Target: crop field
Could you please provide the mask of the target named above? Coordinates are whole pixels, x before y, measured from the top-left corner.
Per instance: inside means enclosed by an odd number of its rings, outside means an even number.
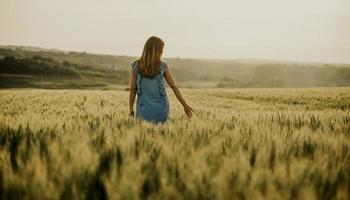
[[[128,116],[128,91],[68,90],[42,90],[18,89],[0,90],[0,199],[209,199],[350,199],[350,87],[335,87],[330,88],[242,89],[183,89],[183,95],[195,111],[191,119],[186,118],[181,106],[169,89],[167,92],[170,98],[170,119],[165,125],[155,125],[133,119]]]

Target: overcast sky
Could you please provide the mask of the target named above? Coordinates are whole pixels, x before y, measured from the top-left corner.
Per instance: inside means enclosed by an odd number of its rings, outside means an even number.
[[[100,53],[137,56],[141,53],[144,43],[149,36],[154,35],[161,37],[166,42],[164,57],[223,58],[229,59],[240,58],[256,58],[299,61],[333,62],[350,63],[350,0],[214,0],[85,0],[0,0],[0,45],[25,45]]]

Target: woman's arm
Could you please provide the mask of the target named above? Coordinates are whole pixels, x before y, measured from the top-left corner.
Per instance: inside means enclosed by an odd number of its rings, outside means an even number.
[[[130,83],[130,88],[129,105],[129,114],[130,116],[134,116],[134,112],[133,107],[135,99],[137,87],[136,84],[136,77],[133,71],[131,72]]]
[[[193,109],[189,106],[183,98],[180,92],[180,91],[177,86],[175,80],[174,80],[169,68],[165,71],[164,77],[168,84],[172,89],[175,95],[184,108],[184,110],[187,116],[190,117],[192,116]]]

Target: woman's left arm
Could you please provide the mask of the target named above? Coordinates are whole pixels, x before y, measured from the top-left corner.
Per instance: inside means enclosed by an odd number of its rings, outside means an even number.
[[[130,116],[134,116],[134,112],[133,107],[135,99],[137,87],[136,84],[136,76],[133,71],[131,71],[130,84],[130,88],[129,105],[129,114]]]

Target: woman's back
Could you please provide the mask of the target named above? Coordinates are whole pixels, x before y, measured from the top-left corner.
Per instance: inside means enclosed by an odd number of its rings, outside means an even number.
[[[133,107],[136,95],[138,96],[137,101],[137,108],[136,117],[143,119],[150,122],[163,122],[167,121],[169,114],[169,104],[165,88],[164,78],[173,91],[176,97],[182,105],[187,116],[191,118],[193,109],[185,102],[166,63],[161,60],[164,46],[164,43],[159,37],[151,36],[146,42],[141,56],[138,60],[132,63],[132,72],[130,78],[129,114],[134,117],[134,112]],[[153,77],[151,78],[145,78],[147,77]]]
[[[164,74],[167,69],[167,64],[162,61],[160,68],[160,72],[152,78],[146,78],[142,76],[138,69],[137,61],[132,63],[132,69],[136,77],[137,97],[138,95],[137,102],[137,107],[136,116],[150,122],[164,122],[167,120],[169,113],[169,105],[167,96],[165,88],[164,78]]]

